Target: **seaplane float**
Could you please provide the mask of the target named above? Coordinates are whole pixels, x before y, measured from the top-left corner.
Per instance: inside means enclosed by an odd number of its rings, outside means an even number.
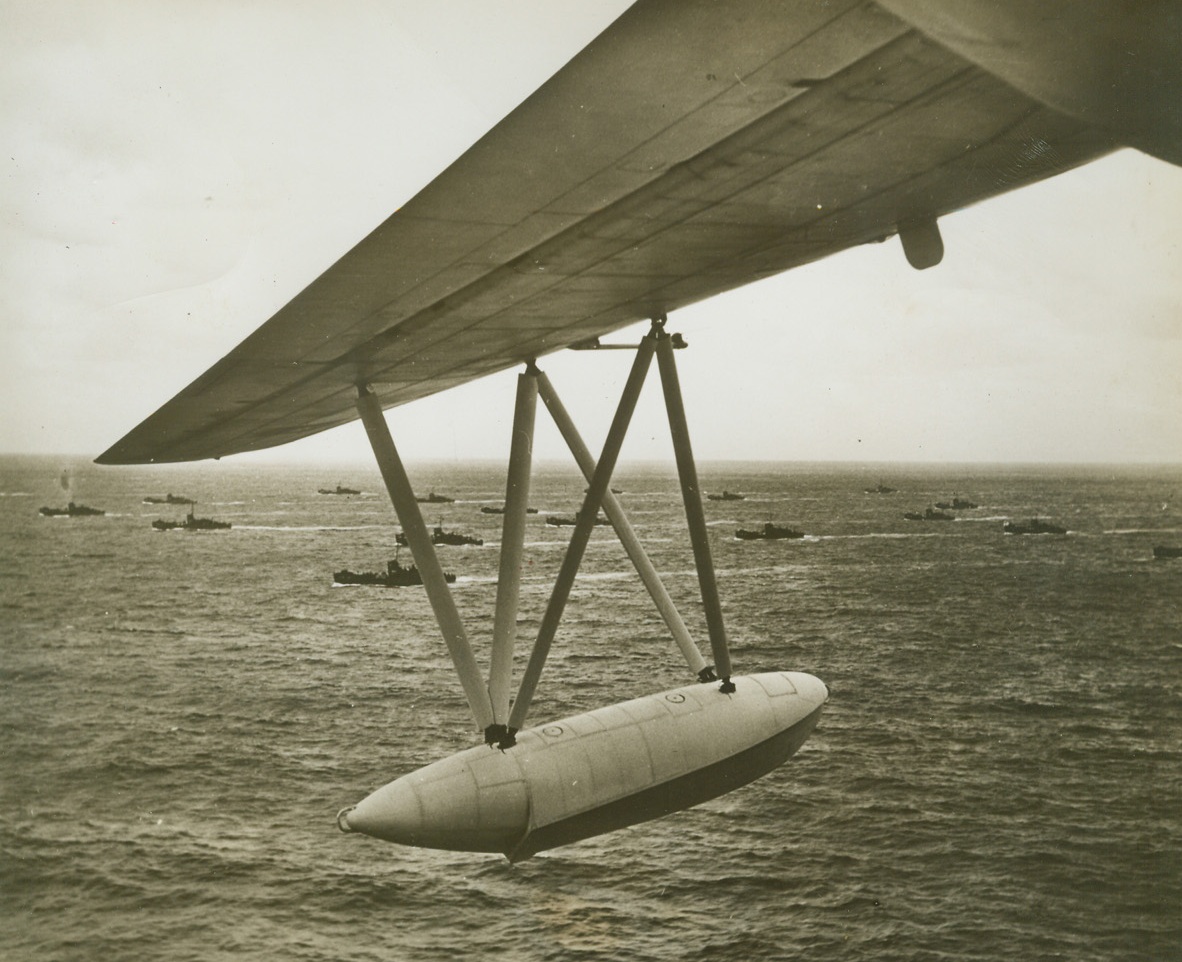
[[[221,457],[280,444],[361,419],[474,719],[474,746],[394,780],[338,814],[341,829],[408,845],[503,854],[512,860],[683,809],[756,780],[791,757],[816,725],[829,694],[824,683],[805,671],[734,674],[674,354],[685,340],[665,331],[669,314],[685,305],[861,244],[899,237],[906,260],[918,270],[940,263],[944,250],[937,219],[990,197],[1047,178],[1130,144],[1176,163],[1182,160],[1174,4],[900,1],[639,0],[544,85],[225,357],[96,459],[103,464],[161,463]],[[482,672],[383,412],[390,408],[512,367],[519,369],[506,483],[501,554],[487,676]],[[526,718],[598,512],[611,522],[687,665],[687,685],[530,727]],[[657,359],[712,658],[705,660],[609,485],[631,414],[652,359]],[[589,485],[531,651],[513,694],[519,589],[536,401],[541,397]],[[647,319],[632,367],[599,457],[586,447],[540,364],[552,351],[604,347],[599,338]]]

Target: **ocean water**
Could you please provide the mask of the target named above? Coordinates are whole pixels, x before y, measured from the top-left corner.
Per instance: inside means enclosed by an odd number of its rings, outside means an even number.
[[[114,469],[60,459],[2,457],[0,464],[0,951],[2,959],[562,960],[1165,960],[1182,958],[1182,561],[1152,561],[1152,545],[1182,543],[1182,468],[702,464],[703,487],[745,492],[747,501],[706,505],[736,671],[800,668],[828,682],[832,696],[818,729],[796,757],[761,781],[695,809],[509,865],[500,857],[414,850],[337,832],[334,813],[396,776],[474,743],[476,735],[422,590],[333,586],[334,568],[378,570],[393,553],[394,517],[375,470],[218,464]],[[535,723],[692,680],[610,530],[597,529],[530,716]],[[500,518],[478,512],[504,496],[499,465],[454,463],[411,466],[416,487],[451,494],[457,503],[425,507],[426,520],[484,536],[484,547],[440,549],[480,658],[491,632]],[[708,650],[676,480],[667,468],[633,465],[616,472],[620,498],[703,650]],[[545,526],[544,514],[575,511],[584,482],[557,464],[535,471],[521,616],[523,658],[570,530]],[[198,498],[197,514],[233,522],[226,533],[153,532],[150,521],[185,511],[141,502],[170,491]],[[981,504],[950,523],[912,523],[901,516],[956,494]],[[739,543],[733,529],[770,520],[803,528],[803,541]],[[1003,535],[1002,522],[1039,514],[1071,528],[1067,537]],[[70,498],[108,511],[102,518],[48,519],[36,510]],[[363,489],[356,498],[317,495],[339,482]],[[880,480],[900,490],[889,496],[863,493]]]

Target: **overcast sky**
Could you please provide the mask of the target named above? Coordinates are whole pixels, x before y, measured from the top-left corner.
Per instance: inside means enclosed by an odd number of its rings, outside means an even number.
[[[0,283],[0,451],[98,454],[220,358],[426,183],[572,56],[629,4],[621,0],[391,3],[386,0],[152,0],[0,0],[0,120],[5,148]],[[1182,169],[1124,150],[1104,161],[942,219],[945,262],[921,274],[907,266],[897,240],[854,250],[679,312],[669,321],[692,345],[678,356],[696,454],[708,458],[970,461],[1182,461]],[[389,412],[394,438],[408,458],[506,457],[515,375],[505,374]],[[628,364],[625,354],[566,354],[542,362],[593,447],[603,435]],[[268,453],[284,460],[366,457],[365,435],[357,423]],[[624,457],[666,457],[664,418],[655,384],[646,394]],[[555,431],[541,431],[539,456],[564,454]]]

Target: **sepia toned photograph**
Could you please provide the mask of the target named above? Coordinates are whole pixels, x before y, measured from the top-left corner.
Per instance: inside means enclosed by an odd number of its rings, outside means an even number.
[[[0,272],[0,956],[7,960],[629,960],[1062,960],[1160,962],[1182,955],[1182,4],[1174,0],[517,0],[512,2],[0,0],[0,119],[6,147]]]

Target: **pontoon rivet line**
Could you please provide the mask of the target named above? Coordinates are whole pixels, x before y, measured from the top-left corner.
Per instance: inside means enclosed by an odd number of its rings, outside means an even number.
[[[518,379],[506,488],[491,658],[488,685],[495,724],[485,733],[488,744],[507,738],[513,653],[516,638],[521,574],[531,476],[531,466],[538,387],[536,368],[532,364]]]
[[[671,340],[663,331],[664,317],[653,323],[658,332],[656,351],[689,530],[701,591],[704,610],[714,663],[722,681],[721,691],[729,693],[735,691],[730,679],[732,668],[705,518]]]
[[[614,418],[607,435],[603,452],[595,468],[583,506],[580,512],[550,598],[510,716],[508,737],[510,741],[525,719],[563,611],[592,531],[603,495],[608,488],[628,426],[654,353],[654,338],[646,336],[638,350]]]
[[[603,493],[603,507],[622,544],[654,602],[691,670],[702,681],[715,681],[712,669],[704,660],[659,576],[641,544],[620,503],[609,488]],[[566,442],[585,478],[590,482],[596,467],[594,459],[546,375],[541,373],[538,379],[538,390],[560,433]]]
[[[356,405],[398,518],[421,576],[432,607],[478,727],[485,731],[494,721],[489,693],[477,664],[409,480],[394,444],[379,401],[367,384],[358,388],[359,394]]]

